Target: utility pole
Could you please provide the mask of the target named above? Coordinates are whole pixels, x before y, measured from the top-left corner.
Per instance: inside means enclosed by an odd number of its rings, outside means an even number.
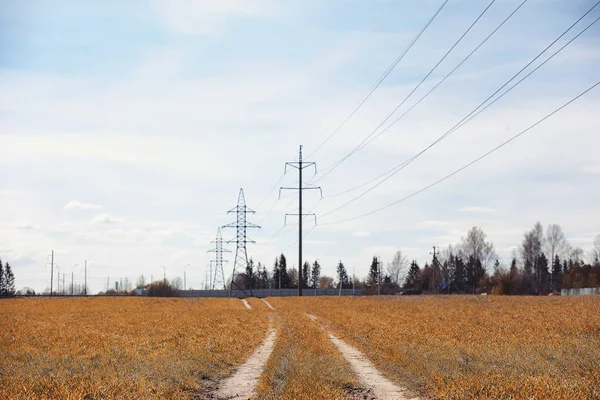
[[[189,265],[189,264],[185,266],[184,269],[184,288],[182,289],[187,290],[186,279],[186,269]]]
[[[87,296],[87,260],[85,260],[85,273],[84,291],[84,295]]]
[[[76,264],[72,266],[71,287],[71,296],[75,295],[74,294],[74,268],[79,265],[77,264]]]
[[[108,295],[107,291],[108,293],[110,282],[109,284],[110,280],[110,276],[108,276],[107,279],[107,285],[106,292]]]
[[[166,287],[166,268],[167,267],[163,266],[164,275],[163,282]]]
[[[302,178],[302,172],[304,168],[314,166],[316,175],[317,172],[316,163],[312,162],[304,162],[302,156],[302,145],[300,145],[298,162],[285,162],[284,174],[287,173],[287,165],[298,170],[299,174],[298,188],[286,187],[281,187],[279,193],[279,198],[281,198],[281,190],[298,190],[299,196],[299,206],[297,214],[292,214],[286,213],[285,218],[289,215],[297,215],[299,223],[298,238],[298,260],[299,258],[298,266],[298,296],[302,296],[303,283],[304,281],[302,274],[302,268],[303,264],[302,259],[302,242],[303,236],[302,229],[303,209],[302,205],[303,195],[303,190],[312,189],[317,189],[321,191],[321,199],[322,197],[322,191],[321,187],[313,186],[305,187]],[[304,213],[304,215],[313,215],[315,219],[315,227],[316,225],[316,215],[313,213]],[[286,221],[284,219],[284,226]]]
[[[62,294],[64,295],[66,294],[65,287],[65,275],[67,274],[63,273],[62,276],[63,274],[63,280],[62,278],[63,285],[63,289]]]
[[[355,267],[353,267],[352,285],[353,295],[355,295]]]
[[[436,246],[433,246],[433,256],[432,275],[432,295],[434,292],[436,287],[435,274],[435,269],[437,262],[437,257]]]
[[[53,276],[54,258],[54,250],[52,250],[51,257],[51,283],[50,292],[50,296],[53,296]]]
[[[229,295],[232,296],[234,285],[236,288],[236,296],[241,291],[246,295],[245,287],[240,287],[235,281],[238,268],[243,270],[245,272],[248,266],[247,243],[256,243],[252,240],[247,238],[247,228],[255,228],[260,229],[260,226],[247,221],[247,214],[253,214],[256,212],[246,206],[246,204],[243,189],[241,188],[239,192],[237,206],[227,212],[236,214],[236,221],[232,223],[223,226],[223,228],[236,228],[236,238],[226,242],[229,243],[236,243],[236,250],[234,263],[233,267],[232,278]],[[252,286],[251,284],[250,295],[252,294]]]
[[[60,267],[61,266],[57,265],[57,294],[60,295]]]

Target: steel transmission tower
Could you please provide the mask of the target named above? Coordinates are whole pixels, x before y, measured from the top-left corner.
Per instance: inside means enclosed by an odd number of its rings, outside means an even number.
[[[247,229],[252,228],[260,228],[260,226],[247,221],[247,213],[254,214],[255,210],[249,209],[246,205],[243,189],[240,188],[237,206],[227,212],[229,213],[236,213],[237,217],[235,222],[223,226],[223,228],[236,228],[236,238],[226,242],[229,243],[236,243],[236,249],[232,275],[232,279],[230,289],[230,298],[235,287],[236,292],[235,295],[241,291],[246,297],[248,294],[245,288],[240,287],[235,281],[236,276],[239,270],[245,273],[248,263],[247,249],[246,247],[247,243],[256,243],[252,240],[247,238]],[[250,295],[252,294],[252,290],[250,287]]]
[[[302,296],[302,292],[304,281],[302,274],[303,265],[302,258],[302,241],[303,237],[302,228],[302,223],[303,215],[311,215],[315,216],[315,226],[316,224],[316,217],[314,213],[303,213],[302,199],[303,200],[302,194],[303,190],[312,189],[317,189],[321,191],[321,199],[322,197],[322,191],[321,187],[315,186],[306,186],[302,180],[302,172],[304,168],[314,166],[316,175],[317,170],[315,162],[304,162],[302,156],[302,145],[300,145],[298,162],[286,162],[284,172],[284,174],[287,173],[287,166],[297,169],[299,173],[298,187],[280,187],[280,197],[281,195],[281,190],[298,190],[299,196],[299,205],[297,214],[286,214],[286,218],[289,215],[297,215],[299,223],[298,242],[298,279],[298,296]]]
[[[223,259],[223,252],[230,252],[232,251],[223,248],[223,241],[221,232],[221,228],[218,228],[217,235],[215,240],[210,242],[215,244],[215,248],[207,251],[215,253],[215,259],[210,261],[212,267],[213,262],[214,264],[215,268],[214,273],[215,274],[210,277],[211,281],[209,285],[210,290],[221,289],[226,289],[225,278],[223,267],[223,263],[228,261]]]

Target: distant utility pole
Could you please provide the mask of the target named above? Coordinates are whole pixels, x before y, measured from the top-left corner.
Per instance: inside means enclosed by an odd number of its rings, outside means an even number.
[[[236,243],[236,250],[232,276],[232,280],[230,288],[230,297],[231,297],[234,286],[236,287],[236,295],[241,291],[246,295],[245,287],[241,287],[235,282],[238,268],[243,270],[244,274],[248,266],[247,243],[256,243],[252,240],[247,238],[247,229],[252,228],[260,229],[260,226],[247,221],[247,214],[254,214],[255,211],[247,207],[243,190],[242,187],[239,192],[237,206],[227,212],[236,214],[236,221],[232,223],[223,226],[223,228],[236,228],[236,235],[235,239],[231,239],[226,243]],[[252,295],[252,283],[250,286],[250,295]]]
[[[223,263],[228,261],[223,259],[223,253],[232,251],[223,248],[223,242],[221,230],[219,226],[215,240],[210,242],[215,244],[215,247],[207,252],[211,252],[215,253],[215,258],[211,260],[209,265],[211,274],[210,278],[209,289],[212,290],[218,289],[216,290],[226,289],[225,277],[223,267]],[[214,274],[213,276],[212,266],[213,262],[215,266]]]
[[[53,294],[53,276],[54,258],[54,250],[52,250],[51,257],[51,281],[50,292],[50,296],[54,295]]]
[[[166,268],[164,265],[163,268],[164,275],[163,282],[166,287]]]
[[[312,162],[304,162],[302,156],[302,145],[300,145],[298,162],[285,162],[284,174],[287,173],[287,165],[298,170],[299,174],[298,188],[288,187],[281,187],[279,193],[279,197],[281,197],[281,190],[298,190],[299,196],[299,206],[297,214],[292,214],[286,213],[286,217],[289,215],[297,215],[299,223],[298,238],[298,257],[299,261],[298,274],[298,296],[302,296],[303,284],[304,280],[302,274],[302,268],[303,264],[302,259],[302,241],[303,237],[302,228],[302,223],[303,215],[313,215],[315,219],[315,227],[316,225],[316,215],[313,213],[303,213],[302,201],[303,199],[303,190],[317,189],[321,191],[321,199],[322,197],[322,187],[312,186],[305,187],[302,178],[302,172],[304,168],[314,166],[316,175],[317,172],[316,163]]]
[[[65,275],[67,274],[63,273],[62,276],[63,274],[63,280],[62,278],[63,285],[63,289],[62,294],[64,295],[66,294],[65,287]]]
[[[108,292],[110,284],[109,281],[110,283],[110,276],[108,276],[107,279],[107,284],[106,293]]]
[[[78,264],[76,264],[72,266],[71,287],[71,296],[75,295],[74,294],[74,267],[78,266]]]
[[[57,294],[60,295],[60,267],[57,263]]]
[[[433,256],[432,275],[432,295],[435,291],[436,286],[435,275],[435,270],[437,263],[437,250],[436,246],[433,246]]]
[[[182,289],[187,290],[186,279],[186,269],[189,265],[188,263],[184,268],[184,288]]]
[[[85,262],[85,274],[84,291],[84,295],[87,296],[87,259]]]

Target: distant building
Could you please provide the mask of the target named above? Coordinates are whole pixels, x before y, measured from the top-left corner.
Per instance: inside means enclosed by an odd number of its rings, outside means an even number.
[[[148,294],[148,290],[143,288],[137,288],[133,290],[133,295],[140,296],[147,296]]]

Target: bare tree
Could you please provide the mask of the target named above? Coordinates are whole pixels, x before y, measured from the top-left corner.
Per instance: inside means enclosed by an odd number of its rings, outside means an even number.
[[[462,238],[460,246],[460,249],[467,258],[472,257],[476,260],[480,261],[482,266],[486,268],[492,260],[496,258],[493,243],[486,241],[486,235],[481,228],[475,226],[468,231],[467,236]]]
[[[176,277],[171,280],[171,287],[176,290],[181,290],[183,287],[183,281],[180,277]]]
[[[393,284],[400,285],[403,279],[404,272],[408,266],[408,261],[405,256],[404,257],[402,253],[399,249],[394,255],[392,262],[387,264],[387,271],[391,278]]]
[[[146,280],[143,274],[137,278],[136,285],[137,288],[142,288],[146,286]]]
[[[563,231],[560,225],[555,224],[551,224],[547,227],[546,232],[545,239],[543,243],[544,250],[547,255],[550,255],[550,260],[554,261],[555,256],[558,255],[562,259],[564,255],[569,249],[569,245],[566,239]]]
[[[590,261],[594,263],[600,263],[600,234],[599,234],[595,237],[594,241],[593,248],[591,252],[591,259]]]
[[[543,228],[541,224],[537,222],[532,230],[525,233],[524,238],[522,244],[520,248],[520,253],[522,260],[523,264],[535,265],[537,259],[542,252],[542,249],[544,241],[544,237]]]
[[[570,253],[570,255],[569,255],[572,260],[576,262],[582,262],[584,253],[583,249],[579,247],[574,247],[576,248],[571,248]]]

